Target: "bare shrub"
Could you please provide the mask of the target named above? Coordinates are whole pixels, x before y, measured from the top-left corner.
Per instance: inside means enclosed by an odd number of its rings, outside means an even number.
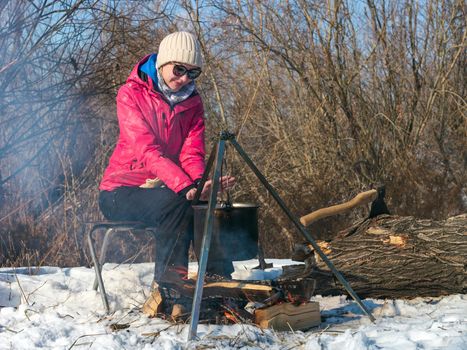
[[[101,219],[97,206],[97,186],[112,150],[118,133],[114,102],[116,92],[138,59],[156,49],[160,39],[172,29],[187,29],[196,33],[201,42],[206,63],[203,74],[197,83],[206,106],[208,149],[215,143],[219,131],[227,128],[236,133],[238,141],[297,216],[349,199],[358,192],[380,183],[386,184],[388,207],[396,214],[438,219],[464,212],[467,206],[465,69],[466,59],[465,6],[462,1],[427,1],[367,2],[269,1],[182,1],[176,2],[131,2],[99,3],[80,1],[54,3],[13,2],[1,6],[0,57],[0,161],[1,239],[6,258],[0,263],[26,263],[83,264],[89,260],[82,241],[86,222]],[[269,195],[232,149],[228,151],[227,171],[236,176],[239,183],[232,195],[237,201],[258,202],[261,206],[261,240],[268,256],[287,257],[293,243],[301,239]],[[314,237],[328,239],[353,220],[366,216],[365,208],[349,214],[327,219],[311,226]],[[147,243],[147,238],[130,238],[128,254]],[[54,6],[65,18],[47,15]],[[46,32],[40,24],[53,21]],[[126,238],[122,238],[120,251],[125,250]],[[37,235],[39,244],[27,239]],[[145,259],[153,255],[148,246]],[[62,254],[65,246],[71,254]]]

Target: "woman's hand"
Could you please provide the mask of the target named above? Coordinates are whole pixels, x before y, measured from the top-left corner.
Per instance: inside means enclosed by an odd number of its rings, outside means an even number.
[[[190,201],[192,201],[194,198],[197,191],[196,188],[193,188],[189,190],[186,194],[186,199]]]
[[[226,176],[222,176],[220,179],[220,184],[219,192],[230,189],[235,185],[236,181],[235,177],[233,177],[228,175]],[[212,185],[212,180],[207,180],[204,185],[203,189],[201,193],[200,200],[204,201],[208,200]],[[191,190],[187,192],[186,196],[187,200],[193,200],[195,196],[196,192],[196,189],[191,189]]]
[[[226,175],[228,176],[222,176],[220,179],[219,188],[219,192],[223,192],[222,191],[231,189],[235,184],[236,183],[236,179],[234,177],[230,176]],[[201,200],[205,201],[209,199],[209,196],[212,185],[212,180],[207,180],[203,188],[200,198]]]
[[[236,178],[232,176],[226,175],[228,176],[222,176],[220,180],[221,180],[220,184],[221,186],[221,190],[228,190],[232,188],[235,184],[236,182]]]

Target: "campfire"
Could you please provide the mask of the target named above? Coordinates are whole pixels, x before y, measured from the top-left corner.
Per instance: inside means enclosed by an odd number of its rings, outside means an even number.
[[[273,281],[244,281],[221,279],[217,281],[205,283],[199,319],[199,323],[222,324],[256,324],[263,328],[273,328],[277,330],[302,330],[319,325],[320,321],[319,307],[318,303],[309,301],[315,288],[315,280],[310,278],[281,278]],[[143,310],[146,314],[164,318],[173,322],[184,323],[189,321],[193,300],[195,280],[188,280],[182,285],[175,285],[165,284],[153,287],[150,298],[144,305]]]

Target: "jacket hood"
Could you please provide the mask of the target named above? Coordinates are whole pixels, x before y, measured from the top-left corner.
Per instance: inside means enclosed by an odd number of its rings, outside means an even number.
[[[148,77],[152,79],[154,86],[158,86],[159,82],[158,73],[156,68],[157,54],[151,54],[145,62],[140,64],[139,66],[139,70],[145,73]]]
[[[153,78],[152,78],[145,81],[140,78],[138,72],[142,66],[148,62],[149,59],[150,61],[151,56],[158,56],[154,54],[148,54],[135,65],[130,73],[130,74],[127,79],[127,83],[131,82],[135,82],[139,84],[145,85],[148,89],[153,90],[158,90],[157,85],[157,80],[154,83]],[[156,79],[157,79],[157,75],[156,74]]]

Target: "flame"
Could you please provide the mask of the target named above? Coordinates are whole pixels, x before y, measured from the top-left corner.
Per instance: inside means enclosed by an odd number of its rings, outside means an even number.
[[[232,313],[228,311],[226,311],[225,310],[224,315],[226,318],[227,319],[232,322],[236,324],[241,322],[239,320],[233,313]]]
[[[301,305],[307,303],[307,302],[306,298],[300,296],[296,296],[294,297],[288,290],[287,295],[287,301],[296,305]]]

